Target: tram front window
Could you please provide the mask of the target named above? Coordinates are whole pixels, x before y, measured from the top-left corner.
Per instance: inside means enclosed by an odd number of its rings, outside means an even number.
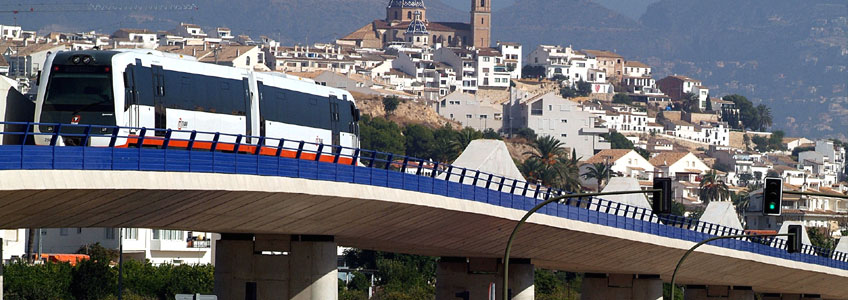
[[[51,75],[42,107],[41,123],[83,124],[102,125],[115,125],[115,110],[111,76],[107,73],[64,73],[58,72]],[[52,126],[42,126],[42,131],[52,131]]]

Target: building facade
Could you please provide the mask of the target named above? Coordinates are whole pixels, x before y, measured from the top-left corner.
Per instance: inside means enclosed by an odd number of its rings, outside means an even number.
[[[119,229],[115,228],[52,228],[54,229],[42,229],[41,244],[42,253],[76,253],[81,247],[97,243],[104,247],[117,250],[122,243],[124,258],[129,258],[141,261],[149,261],[155,265],[164,264],[212,264],[212,233],[206,233],[171,230],[132,228]]]

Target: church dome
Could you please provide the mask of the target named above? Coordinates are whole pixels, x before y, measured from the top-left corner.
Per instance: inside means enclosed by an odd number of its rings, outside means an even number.
[[[422,34],[428,34],[427,27],[426,29],[426,24],[422,21],[421,20],[421,13],[416,11],[414,20],[411,22],[407,28],[406,33],[409,34],[415,34],[413,35]]]
[[[388,8],[425,8],[424,5],[423,0],[390,0],[389,5],[388,3]]]

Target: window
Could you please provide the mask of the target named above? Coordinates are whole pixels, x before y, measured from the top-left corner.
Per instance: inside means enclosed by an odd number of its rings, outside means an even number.
[[[178,230],[153,230],[153,239],[166,240],[182,240],[183,238],[183,232]]]
[[[473,116],[471,114],[467,114],[466,117],[466,118],[471,119]]]
[[[68,234],[68,228],[60,228],[60,235],[63,236],[67,236]]]
[[[113,228],[104,228],[104,238],[108,240],[116,239],[115,238],[115,229]]]
[[[490,60],[490,58],[488,57],[483,57],[483,61],[485,62],[489,62]]]
[[[406,16],[410,19],[412,19],[412,12],[410,12],[412,11],[408,12],[408,16]]]
[[[123,238],[126,239],[132,239],[137,240],[138,238],[138,228],[124,228],[123,231]]]
[[[562,119],[561,122],[563,123],[567,123],[567,120],[566,119]]]
[[[500,113],[495,113],[494,115],[494,119],[497,120],[502,120],[502,114]]]
[[[487,115],[483,114],[478,117],[481,119],[487,119]]]
[[[480,5],[481,7],[485,7],[486,5],[485,1],[487,0],[481,0],[481,4]]]
[[[81,234],[82,232],[82,228],[77,228],[77,234]]]
[[[567,137],[567,134],[563,133],[562,135],[561,133],[561,137]]]

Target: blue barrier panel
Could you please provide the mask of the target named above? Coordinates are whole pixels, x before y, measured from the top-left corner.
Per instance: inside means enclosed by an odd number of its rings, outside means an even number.
[[[191,171],[191,166],[190,151],[183,150],[165,149],[165,167],[166,171],[185,172]]]
[[[83,151],[84,147],[54,147],[54,153],[53,168],[58,169],[79,170],[83,169]]]
[[[461,199],[462,193],[462,185],[458,183],[448,181],[447,184],[447,195],[448,197],[459,198]]]
[[[449,186],[447,181],[440,179],[434,179],[433,182],[433,193],[436,194],[444,196],[448,196],[449,194]]]
[[[473,190],[473,200],[479,202],[486,203],[488,202],[487,198],[490,190],[483,187],[472,186]]]
[[[418,181],[418,191],[425,193],[435,194],[433,190],[434,188],[434,180],[437,180],[430,177],[424,176],[419,176]]]
[[[494,190],[488,190],[486,191],[485,191],[487,195],[486,199],[486,203],[488,203],[496,206],[500,205],[500,200],[502,193]]]
[[[316,162],[317,172],[317,179],[319,180],[332,181],[336,181],[336,176],[337,172],[336,168],[336,164],[321,162]]]
[[[402,173],[403,188],[404,190],[415,191],[419,191],[419,178],[423,178],[420,176],[412,174]]]
[[[13,169],[25,169],[21,166],[22,164],[22,147],[0,147],[0,169],[6,169],[4,170]]]
[[[256,155],[240,154],[235,154],[236,164],[236,173],[240,174],[251,175],[256,175],[258,172],[258,164]]]
[[[27,146],[22,146],[22,169],[54,169],[53,163],[54,151],[55,147]]]
[[[276,176],[278,173],[278,160],[281,158],[274,156],[268,156],[262,155],[258,157],[259,161],[257,167],[258,175],[267,176]]]
[[[157,149],[150,149],[142,148],[140,149],[136,149],[140,151],[139,158],[139,170],[146,171],[165,171],[165,151]]]
[[[198,151],[189,151],[189,167],[191,172],[204,172],[209,173],[214,172],[214,153],[210,152]]]
[[[107,148],[85,147],[83,151],[84,151],[83,160],[83,165],[84,169],[89,170],[112,170],[112,150],[115,148]]]
[[[388,183],[387,171],[382,169],[370,169],[371,177],[371,185],[385,187],[389,184]]]
[[[344,165],[338,164],[340,165],[336,165],[336,180],[340,182],[354,183],[354,168],[356,167],[349,165]]]
[[[229,153],[213,152],[213,172],[218,173],[222,173],[233,174],[236,172],[235,157],[235,153]]]
[[[386,173],[388,179],[387,183],[387,187],[397,189],[403,189],[404,186],[403,179],[404,181],[403,174],[396,171],[389,171]]]
[[[113,161],[112,170],[139,170],[139,157],[138,150],[129,148],[113,148]]]
[[[475,198],[475,187],[468,184],[462,184],[460,185],[461,193],[461,198],[463,199],[470,200],[474,200]]]
[[[318,168],[317,166],[318,162],[309,160],[297,160],[298,170],[298,177],[306,179],[318,179]]]
[[[299,177],[299,169],[298,160],[289,158],[279,158],[279,176],[288,177]]]
[[[353,166],[353,182],[356,184],[371,185],[371,169],[370,169],[366,167],[355,166],[354,168]]]

